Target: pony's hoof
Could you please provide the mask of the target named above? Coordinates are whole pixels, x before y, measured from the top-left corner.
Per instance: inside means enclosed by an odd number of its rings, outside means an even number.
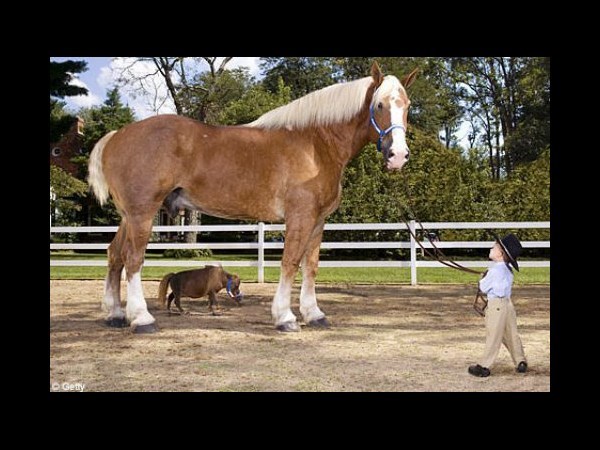
[[[277,330],[283,332],[296,332],[300,331],[300,327],[298,326],[297,322],[286,322],[281,324],[276,327]]]
[[[138,334],[154,333],[158,331],[158,327],[155,322],[150,324],[142,325],[135,326],[132,330],[133,333]]]
[[[328,321],[326,317],[322,317],[322,318],[316,320],[310,321],[307,325],[310,327],[324,329],[330,328],[331,326],[330,322]]]
[[[115,318],[117,317],[105,320],[105,324],[109,327],[118,328],[123,328],[128,326],[128,324],[125,318]]]

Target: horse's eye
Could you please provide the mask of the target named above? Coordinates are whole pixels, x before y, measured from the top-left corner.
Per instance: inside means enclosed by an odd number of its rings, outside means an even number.
[[[377,106],[378,109],[382,109],[383,107],[383,105],[380,101]]]

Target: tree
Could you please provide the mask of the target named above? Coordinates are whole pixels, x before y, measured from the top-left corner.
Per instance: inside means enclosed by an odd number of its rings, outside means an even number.
[[[185,103],[184,114],[206,123],[215,125],[221,124],[220,117],[224,109],[233,102],[238,101],[256,85],[255,79],[251,76],[247,68],[238,68],[231,70],[222,70],[218,76],[214,75],[209,71],[200,74],[195,78],[194,86],[201,86],[204,90],[200,91],[196,89],[188,92],[202,92],[201,96],[197,97],[187,92],[182,93],[185,97]]]
[[[83,61],[78,61],[68,60],[64,62],[50,62],[50,97],[64,98],[66,96],[73,96],[86,95],[89,91],[85,88],[71,84],[76,77],[73,75],[87,71],[87,62]]]
[[[514,169],[506,179],[499,182],[492,182],[489,191],[489,202],[499,205],[501,212],[496,220],[525,221],[550,221],[550,149],[546,148],[535,161],[523,163]],[[520,239],[533,239],[542,240],[549,239],[549,230],[520,230],[519,235]]]
[[[516,82],[515,95],[519,101],[515,116],[516,116],[517,125],[511,134],[505,140],[505,146],[515,166],[535,160],[544,153],[550,144],[550,58],[543,57],[539,58],[527,58],[520,73],[520,76]]]
[[[67,96],[71,96],[86,95],[89,91],[85,88],[71,84],[77,74],[87,70],[87,63],[84,61],[78,61],[68,60],[64,62],[50,62],[50,101],[49,105],[50,115],[50,128],[49,143],[57,142],[61,137],[70,127],[75,118],[64,111],[65,103],[59,100]]]
[[[118,87],[113,87],[107,94],[106,99],[100,107],[83,108],[79,111],[79,115],[85,120],[84,147],[86,151],[86,159],[96,143],[106,134],[111,131],[116,130],[136,120],[134,112],[130,107],[123,104],[120,98],[120,93]]]
[[[75,118],[64,110],[65,104],[61,99],[67,96],[84,95],[88,93],[87,89],[71,84],[76,74],[87,70],[87,63],[83,61],[75,61],[69,60],[64,62],[50,62],[50,68],[49,131],[49,141],[50,145],[60,140],[61,136],[70,128]],[[50,209],[54,214],[56,223],[63,225],[70,225],[75,222],[77,212],[81,210],[81,199],[86,196],[87,188],[86,184],[54,165],[50,165],[50,190],[51,194]]]
[[[265,76],[262,82],[266,89],[273,93],[277,91],[280,77],[286,86],[290,86],[292,99],[301,97],[311,92],[325,87],[332,84],[336,81],[335,73],[335,68],[332,63],[332,58],[320,57],[266,57],[261,59],[260,67]]]
[[[53,216],[53,224],[67,226],[77,224],[77,214],[81,209],[81,201],[86,195],[88,189],[87,184],[77,179],[55,165],[50,165],[50,193],[51,191],[50,210]]]
[[[230,101],[219,113],[216,119],[218,123],[225,125],[232,125],[245,124],[253,121],[265,113],[280,106],[287,104],[291,101],[291,89],[283,84],[281,77],[278,82],[277,92],[271,93],[261,84],[255,84],[242,94],[240,98]]]
[[[478,128],[482,131],[481,140],[488,150],[491,173],[495,180],[510,173],[518,164],[536,159],[549,144],[550,117],[549,112],[550,101],[549,66],[549,58],[497,57],[482,57],[478,58],[449,58],[451,70],[448,74],[458,86],[458,98],[462,101],[470,121],[479,124]]]

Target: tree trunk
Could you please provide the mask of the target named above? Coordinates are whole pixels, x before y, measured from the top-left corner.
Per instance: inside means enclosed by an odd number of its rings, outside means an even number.
[[[496,145],[496,154],[497,160],[496,171],[497,169],[496,179],[499,180],[500,176],[501,162],[502,164],[501,157],[500,134],[500,132],[497,122],[496,125],[495,135]]]
[[[178,115],[183,115],[183,109],[177,93],[177,90],[172,80],[171,72],[176,61],[171,63],[167,58],[152,58],[157,68],[160,72],[164,79],[168,90],[171,96]]]
[[[201,224],[200,216],[201,216],[199,212],[195,210],[191,210],[185,209],[185,225],[197,225]],[[193,231],[185,232],[185,243],[197,243],[197,232]]]

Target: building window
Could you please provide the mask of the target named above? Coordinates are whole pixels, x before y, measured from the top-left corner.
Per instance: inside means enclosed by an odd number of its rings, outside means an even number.
[[[52,156],[59,156],[61,153],[61,149],[57,147],[54,147],[51,152]]]

